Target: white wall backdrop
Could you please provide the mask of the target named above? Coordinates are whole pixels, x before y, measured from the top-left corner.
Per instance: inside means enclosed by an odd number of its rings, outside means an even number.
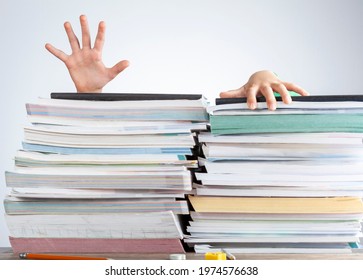
[[[64,65],[45,50],[44,43],[49,42],[66,51],[70,51],[62,23],[69,20],[79,35],[79,15],[84,14],[88,16],[91,31],[94,36],[99,21],[104,20],[107,25],[104,59],[106,65],[110,66],[122,59],[128,59],[132,65],[105,88],[104,92],[151,92],[174,93],[201,93],[214,100],[220,91],[240,87],[254,71],[270,69],[278,73],[281,78],[294,82],[304,87],[312,94],[337,94],[362,93],[363,67],[363,0],[274,0],[209,0],[154,0],[107,0],[99,1],[65,0],[61,1],[49,0],[0,0],[0,24],[2,28],[0,47],[1,86],[0,119],[1,123],[0,192],[1,202],[7,192],[5,185],[4,171],[13,169],[13,155],[21,146],[23,125],[27,123],[24,103],[35,100],[38,96],[48,96],[51,91],[75,91],[72,82]],[[3,204],[0,208],[0,247],[9,246]]]

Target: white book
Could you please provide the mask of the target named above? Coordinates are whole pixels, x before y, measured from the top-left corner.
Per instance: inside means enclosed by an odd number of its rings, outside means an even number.
[[[56,215],[56,219],[54,215],[6,215],[5,217],[11,237],[32,237],[36,238],[40,237],[51,238],[129,238],[133,239],[168,238],[183,238],[179,223],[171,211],[165,211],[161,212],[137,213],[107,214],[77,215]]]
[[[152,129],[152,127],[126,127],[105,127],[91,126],[87,127],[83,126],[74,126],[52,125],[53,124],[45,125],[38,125],[25,126],[23,131],[30,133],[35,133],[70,135],[81,135],[85,136],[100,135],[108,135],[112,136],[117,135],[143,135],[148,134],[155,135],[172,133],[177,134],[190,134],[191,130],[186,126],[182,127],[180,126],[173,128],[173,126],[170,128]]]
[[[307,188],[318,189],[326,188],[332,190],[341,190],[348,189],[358,191],[362,189],[362,181],[352,181],[348,182],[342,181],[311,181],[307,182],[302,180],[296,181],[298,180],[285,181],[280,180],[276,181],[261,181],[257,180],[253,181],[249,180],[237,180],[223,181],[211,180],[204,178],[203,185],[208,187],[211,186],[225,186],[238,188],[239,187],[295,187],[307,189]]]
[[[206,130],[208,125],[204,122],[178,121],[179,120],[171,121],[172,120],[167,121],[155,120],[142,121],[113,119],[109,119],[105,120],[101,119],[86,119],[67,117],[67,118],[55,116],[31,115],[26,115],[29,122],[35,125],[53,125],[72,126],[90,128],[101,128],[116,129],[119,131],[123,131],[126,133],[139,134],[146,131],[153,131],[153,132],[165,130],[176,129],[184,129],[186,128],[190,130]]]
[[[98,199],[102,198],[106,199],[121,198],[184,198],[187,191],[145,190],[100,189],[85,189],[45,188],[47,187],[39,188],[28,188],[24,187],[22,188],[11,188],[10,195],[17,198],[43,198],[62,199]]]
[[[243,111],[247,114],[252,115],[256,115],[261,114],[261,110],[265,114],[282,114],[279,112],[284,112],[284,110],[301,114],[307,111],[309,112],[315,110],[321,113],[330,110],[335,110],[341,112],[345,112],[348,108],[349,110],[356,109],[357,112],[363,112],[363,106],[363,102],[348,101],[326,102],[303,102],[295,101],[290,104],[286,104],[281,101],[277,101],[276,106],[280,109],[275,111],[267,110],[267,103],[263,102],[258,102],[255,110],[251,110],[248,108],[247,103],[242,103],[224,104],[212,106],[207,106],[207,112],[213,115],[219,112],[228,114],[228,111],[232,111],[237,112]]]
[[[257,236],[272,235],[317,235],[355,235],[360,234],[361,228],[360,220],[345,220],[338,221],[330,220],[272,220],[253,220],[249,221],[225,220],[198,220],[196,221],[191,221],[187,227],[187,232],[189,232],[192,237],[199,236],[214,236],[223,235],[230,236],[235,235],[236,237],[254,234]]]
[[[218,188],[216,187],[211,188],[207,187],[201,188],[197,188],[195,191],[196,195],[205,196],[230,196],[263,197],[269,196],[270,197],[325,197],[329,196],[340,197],[350,196],[363,197],[363,187],[361,187],[361,190],[326,190],[322,187],[321,189],[302,189],[290,187],[258,187],[260,186],[252,187],[230,188],[223,186]]]
[[[77,132],[70,129],[66,129],[62,131],[59,129],[54,130],[35,127],[24,127],[24,139],[26,143],[62,146],[77,147],[101,147],[105,146],[109,147],[138,146],[152,146],[181,147],[193,147],[195,144],[194,138],[192,133],[170,134],[133,135],[117,134],[114,132],[105,133],[99,132],[92,132],[90,131],[86,132],[81,129]]]
[[[204,154],[207,158],[212,158],[251,159],[258,159],[263,160],[271,158],[274,159],[279,158],[288,159],[292,158],[304,160],[305,159],[343,159],[347,158],[358,159],[363,159],[363,152],[362,145],[355,145],[329,144],[325,145],[313,144],[245,144],[247,143],[237,144],[210,143],[202,146]]]
[[[206,185],[220,185],[229,184],[238,185],[238,182],[257,182],[263,185],[269,182],[274,182],[276,185],[280,182],[285,182],[304,181],[304,183],[314,182],[312,183],[321,182],[363,182],[363,174],[353,175],[337,174],[333,175],[317,174],[314,175],[286,174],[283,177],[279,174],[265,174],[264,175],[262,171],[258,174],[251,174],[250,176],[246,176],[237,174],[212,173],[214,174],[204,173],[196,173],[197,179],[202,181]]]
[[[256,110],[237,109],[225,110],[221,110],[213,111],[210,115],[219,116],[242,116],[273,115],[292,115],[311,114],[309,115],[315,114],[319,115],[340,114],[363,114],[363,108],[342,108],[344,109],[332,108],[321,109],[313,108],[301,108],[303,109],[295,108],[280,108],[279,106],[279,110],[273,111],[267,110],[267,108],[260,108]]]
[[[224,232],[226,233],[234,231],[251,231],[249,230],[267,232],[279,230],[297,230],[303,232],[327,230],[325,231],[353,231],[357,233],[361,230],[360,220],[335,221],[335,220],[330,221],[326,220],[319,221],[313,220],[276,220],[272,221],[266,220],[239,221],[235,220],[199,220],[197,221],[190,221],[189,229],[193,230],[197,230],[200,232],[204,231],[209,232],[209,230],[216,232]]]
[[[212,245],[200,244],[195,245],[194,248],[195,252],[199,254],[204,254],[208,252],[218,252],[225,251],[232,254],[351,254],[354,250],[348,244],[344,243],[313,244],[309,243],[308,244],[302,243],[295,243],[288,244],[284,243],[280,244],[269,243],[265,244],[250,244],[249,246],[242,244],[236,244],[233,246],[226,244],[217,244],[214,246]]]
[[[55,117],[73,118],[95,120],[114,120],[114,119],[135,121],[136,120],[143,121],[170,120],[175,121],[179,120],[203,122],[207,122],[208,118],[205,107],[207,103],[205,99],[193,100],[150,100],[146,101],[142,100],[134,101],[114,101],[110,102],[98,101],[50,99],[48,98],[41,98],[35,103],[30,103],[26,104],[27,111],[28,115],[37,115]]]
[[[363,213],[346,213],[342,214],[330,213],[320,214],[322,213],[308,214],[279,214],[265,213],[261,214],[251,213],[205,213],[190,211],[190,214],[193,221],[204,221],[215,220],[219,221],[221,220],[246,221],[254,221],[258,220],[269,221],[280,221],[291,220],[296,221],[305,220],[328,221],[332,220],[336,221],[353,220],[363,220]]]
[[[121,109],[138,108],[145,109],[154,108],[158,109],[167,108],[205,108],[208,104],[207,98],[203,97],[197,100],[185,100],[187,99],[179,100],[151,100],[115,101],[110,102],[90,100],[78,100],[56,99],[47,98],[39,97],[37,100],[37,104],[42,105],[58,107],[71,108],[99,109]]]
[[[11,215],[37,215],[41,214],[48,215],[56,215],[101,214],[126,213],[143,213],[148,212],[171,211],[175,214],[187,215],[189,212],[188,206],[186,200],[177,200],[173,197],[167,198],[162,198],[158,197],[152,198],[115,198],[107,199],[103,198],[91,199],[59,199],[29,198],[20,198],[7,195],[4,200],[5,213]]]
[[[191,178],[190,171],[174,172],[176,171],[164,172],[107,172],[95,171],[90,174],[90,172],[84,172],[82,173],[74,171],[70,172],[63,172],[59,169],[57,172],[46,174],[44,170],[44,174],[32,174],[16,172],[6,172],[5,175],[7,187],[18,188],[25,187],[44,188],[42,187],[52,188],[68,188],[103,189],[135,189],[144,190],[157,189],[186,191],[191,190]]]
[[[264,144],[333,144],[356,145],[363,145],[363,133],[263,133],[259,134],[227,135],[214,135],[209,132],[201,132],[198,136],[199,142],[210,144],[211,143],[232,143],[239,144],[243,143]]]
[[[34,163],[48,165],[54,164],[85,165],[118,165],[125,164],[123,165],[152,164],[161,164],[184,165],[191,165],[195,166],[198,162],[186,160],[185,156],[170,154],[153,154],[152,156],[144,154],[129,154],[125,155],[107,154],[51,154],[30,151],[18,150],[15,156],[15,161],[26,163]]]
[[[188,169],[184,166],[173,165],[155,166],[142,166],[144,165],[137,166],[133,165],[115,166],[100,165],[94,166],[66,166],[51,166],[29,167],[15,166],[13,171],[25,174],[75,174],[79,175],[84,174],[90,174],[107,173],[111,174],[131,172],[172,172],[185,171]]]
[[[197,244],[204,244],[223,243],[221,242],[228,243],[300,243],[338,243],[345,242],[350,243],[359,242],[359,235],[299,235],[265,235],[257,236],[256,234],[250,235],[245,235],[237,237],[232,235],[214,236],[213,235],[207,236],[206,235],[198,236],[198,235],[184,239],[184,242],[192,245]]]
[[[363,160],[331,160],[309,161],[230,161],[218,161],[212,162],[199,157],[199,164],[206,167],[207,172],[211,174],[214,173],[222,173],[246,175],[254,175],[263,173],[263,175],[268,174],[280,174],[283,176],[286,174],[307,175],[321,174],[328,175],[336,175],[338,172],[346,175],[354,175],[361,174],[363,169]]]

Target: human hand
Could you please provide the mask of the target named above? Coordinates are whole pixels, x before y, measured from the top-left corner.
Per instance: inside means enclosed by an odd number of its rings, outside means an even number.
[[[293,83],[287,82],[281,80],[271,71],[264,70],[255,73],[250,77],[247,83],[240,88],[235,90],[232,90],[220,93],[220,98],[234,98],[247,97],[247,106],[252,110],[256,108],[257,104],[256,97],[262,95],[265,97],[267,105],[270,110],[276,110],[276,99],[274,95],[274,91],[280,94],[284,103],[287,104],[291,103],[292,100],[288,90],[294,91],[299,94],[303,96],[309,95],[304,89]]]
[[[80,22],[82,33],[82,47],[81,47],[78,39],[74,33],[71,25],[68,21],[64,23],[64,27],[67,34],[72,51],[72,55],[68,55],[48,43],[44,46],[47,50],[63,62],[64,62],[79,93],[88,92],[100,93],[105,85],[116,77],[122,71],[129,66],[129,62],[125,60],[120,61],[111,68],[107,68],[102,61],[102,51],[105,39],[105,24],[102,20],[99,24],[97,34],[93,49],[91,46],[91,41],[87,19],[86,15],[80,15]]]

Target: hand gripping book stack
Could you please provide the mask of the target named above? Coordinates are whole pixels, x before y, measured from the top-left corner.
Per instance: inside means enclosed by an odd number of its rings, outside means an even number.
[[[198,161],[206,170],[195,174],[199,184],[194,184],[194,194],[189,197],[192,207],[191,220],[187,230],[190,236],[184,241],[198,253],[225,250],[232,253],[352,253],[360,250],[361,226],[363,215],[363,96],[359,95],[345,96],[327,96],[293,97],[293,104],[285,105],[278,98],[277,111],[267,111],[264,100],[259,100],[257,110],[249,110],[246,105],[246,99],[217,99],[215,106],[209,106],[211,132],[202,132],[199,136],[199,141],[202,145],[203,155]]]
[[[77,252],[170,253],[183,253],[183,216],[190,214],[185,196],[192,191],[192,171],[199,166],[195,154],[196,137],[199,132],[206,129],[208,119],[206,99],[200,95],[154,94],[94,94],[52,93],[50,98],[39,98],[36,102],[26,104],[29,125],[24,128],[24,139],[21,150],[17,151],[14,170],[6,172],[6,182],[10,192],[4,201],[6,219],[10,234],[10,241],[14,252]]]

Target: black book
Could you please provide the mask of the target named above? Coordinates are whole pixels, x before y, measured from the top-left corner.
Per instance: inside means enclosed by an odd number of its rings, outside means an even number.
[[[202,95],[198,94],[165,94],[143,93],[78,93],[66,92],[51,92],[51,98],[54,99],[82,100],[103,101],[130,101],[153,100],[198,100],[202,98]]]
[[[291,97],[293,101],[306,102],[344,102],[348,101],[363,102],[363,95],[317,95],[315,96],[291,96]],[[245,103],[247,102],[247,98],[217,98],[216,101],[216,105],[230,104],[239,103]],[[266,101],[265,97],[257,97],[257,102],[266,102]],[[276,101],[282,101],[282,99],[279,95],[277,98],[276,96]]]

